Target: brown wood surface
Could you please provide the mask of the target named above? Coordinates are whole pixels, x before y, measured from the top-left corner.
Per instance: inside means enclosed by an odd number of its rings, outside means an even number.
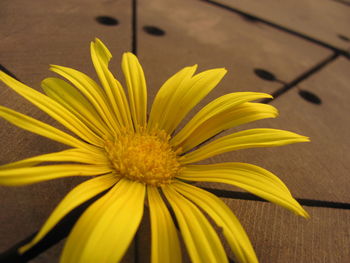
[[[90,43],[96,37],[102,39],[113,53],[114,59],[111,65],[120,78],[120,59],[123,52],[130,50],[131,46],[131,4],[128,0],[96,2],[92,0],[82,1],[28,1],[17,0],[13,1],[0,1],[0,64],[13,74],[21,81],[35,89],[41,90],[40,83],[44,78],[57,76],[55,73],[48,71],[49,65],[54,64],[71,67],[81,71],[96,79],[96,75],[90,57]],[[20,187],[0,187],[0,224],[4,227],[0,227],[0,251],[4,251],[38,230],[57,204],[75,185],[85,180],[81,178],[68,178]],[[0,165],[27,157],[60,150],[66,147],[47,139],[22,130],[0,119]],[[51,124],[56,125],[55,121],[16,94],[0,82],[0,105],[6,106]],[[35,263],[57,262],[63,246],[62,242],[31,261]],[[115,26],[108,26],[98,23],[95,19],[99,16],[109,16],[118,20],[119,24]],[[133,255],[128,252],[126,261],[133,262]]]
[[[267,0],[263,1],[247,0],[243,1],[237,0],[212,0],[215,2],[220,3],[233,8],[261,18],[305,35],[316,39],[343,49],[348,49],[349,45],[349,41],[345,41],[339,36],[344,36],[350,39],[350,29],[349,27],[350,19],[348,11],[349,7],[349,1],[337,0],[303,0],[285,1]],[[343,3],[347,2],[348,6]]]
[[[334,262],[341,263],[350,261],[349,190],[349,130],[350,60],[339,54],[313,72],[313,68],[332,56],[336,51],[286,31],[203,1],[191,0],[137,0],[137,32],[132,32],[132,1],[126,0],[86,1],[33,1],[15,0],[0,2],[0,64],[22,81],[32,87],[40,90],[40,80],[56,74],[47,71],[49,64],[68,66],[82,71],[96,79],[89,53],[89,43],[96,37],[101,38],[115,55],[111,67],[121,81],[120,62],[121,54],[135,46],[146,74],[150,100],[166,79],[184,66],[199,64],[199,71],[217,67],[228,68],[228,75],[201,105],[225,93],[239,91],[259,91],[273,93],[299,79],[299,83],[270,103],[279,109],[280,115],[277,119],[261,121],[238,128],[264,127],[290,130],[310,137],[313,142],[276,148],[243,150],[214,157],[206,162],[242,161],[259,165],[275,173],[285,182],[295,196],[303,202],[313,200],[306,208],[312,219],[306,220],[272,204],[253,200],[223,198],[237,215],[246,229],[261,262]],[[343,52],[349,49],[350,43],[339,38],[339,34],[350,38],[349,24],[350,6],[332,0],[285,1],[230,1],[219,0],[221,3],[299,32],[335,47]],[[65,194],[84,179],[66,178],[22,187],[0,187],[0,251],[6,250],[38,229]],[[27,157],[63,149],[62,145],[21,130],[0,119],[0,165]],[[51,124],[58,125],[52,119],[0,83],[0,104],[17,110]],[[147,211],[138,235],[125,257],[124,262],[148,262],[150,245],[149,219]],[[30,262],[38,263],[58,262],[64,240]],[[274,74],[280,81],[266,81],[254,74],[254,69],[264,69]],[[96,16],[112,16],[120,22],[113,26],[106,26],[95,21]],[[311,103],[300,96],[300,90],[311,92],[321,100],[320,104]],[[164,35],[151,35],[144,30],[143,26],[153,26],[164,30]],[[218,184],[200,184],[215,189],[242,192],[238,189]],[[344,205],[348,209],[336,209],[331,207]],[[190,262],[185,251],[185,262]],[[301,77],[310,70],[310,76]],[[240,199],[250,196],[238,195]]]
[[[350,147],[350,139],[348,138],[349,116],[350,107],[348,101],[350,94],[349,86],[350,80],[349,70],[350,66],[349,59],[339,58],[293,89],[271,102],[279,111],[280,115],[275,119],[264,120],[237,128],[236,130],[261,127],[283,129],[290,130],[309,137],[312,142],[273,148],[247,149],[213,157],[211,162],[219,162],[232,161],[249,162],[263,167],[273,172],[281,178],[289,187],[294,195],[301,198],[349,203],[350,199],[349,191],[350,187],[349,173],[350,167],[350,158],[347,152]],[[322,104],[315,104],[299,96],[301,91],[307,91],[320,99]],[[207,186],[222,189],[234,189],[225,185],[201,184]],[[231,133],[232,130],[224,133]]]
[[[292,81],[295,77],[321,61],[332,53],[328,50],[314,45],[304,40],[262,24],[251,22],[234,13],[207,4],[201,1],[173,0],[164,1],[160,0],[139,0],[139,31],[138,52],[148,78],[149,85],[153,92],[158,89],[165,80],[184,66],[199,64],[199,71],[214,68],[226,67],[228,73],[218,87],[211,94],[209,100],[226,93],[240,91],[257,91],[270,93],[281,87],[282,83],[274,82],[267,82],[257,77],[254,73],[254,69],[261,68],[274,73],[278,79],[284,82]],[[143,29],[144,25],[156,26],[165,31],[165,36],[157,36],[146,34]]]
[[[225,199],[226,203],[230,206],[240,220],[247,232],[256,251],[258,257],[261,263],[274,262],[303,263],[313,262],[317,263],[336,262],[344,263],[349,261],[350,255],[350,251],[349,247],[350,237],[349,225],[350,219],[350,214],[349,210],[323,208],[305,207],[312,218],[308,220],[298,217],[286,210],[269,203]]]
[[[249,236],[260,262],[265,263],[275,262],[302,263],[315,262],[319,263],[336,262],[346,263],[350,257],[350,251],[349,247],[350,237],[350,212],[347,210],[328,208],[305,207],[312,218],[306,219],[297,216],[288,211],[273,204],[265,202],[247,201],[222,198],[225,202],[234,212],[239,219]],[[139,262],[149,262],[150,252],[150,247],[149,238],[150,232],[148,215],[146,211],[143,223],[138,235],[138,253]],[[220,235],[224,244],[229,257],[233,259],[234,257],[223,237]],[[190,262],[188,255],[183,246],[183,262]]]

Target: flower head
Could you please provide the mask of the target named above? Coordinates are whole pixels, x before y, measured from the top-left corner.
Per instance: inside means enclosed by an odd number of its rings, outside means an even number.
[[[41,82],[46,96],[0,71],[0,79],[12,89],[65,126],[72,134],[67,133],[47,124],[0,105],[0,117],[24,129],[72,147],[66,150],[37,156],[0,166],[0,185],[21,185],[70,176],[88,176],[92,178],[72,189],[56,208],[33,240],[19,249],[22,254],[35,245],[69,212],[84,202],[101,193],[106,192],[82,214],[69,235],[62,254],[61,262],[116,262],[121,259],[133,238],[142,220],[145,198],[150,210],[152,252],[151,257],[152,262],[182,262],[178,235],[181,233],[192,262],[227,262],[228,259],[218,236],[202,211],[206,212],[219,227],[223,228],[223,234],[239,262],[258,262],[246,233],[233,213],[218,197],[188,182],[220,182],[240,187],[267,200],[282,206],[304,217],[309,216],[292,196],[286,186],[276,176],[264,169],[254,165],[236,162],[201,165],[194,163],[225,152],[252,147],[268,147],[308,141],[306,137],[287,131],[272,129],[251,129],[230,134],[201,145],[209,139],[227,129],[264,118],[275,118],[278,112],[273,106],[250,101],[272,97],[267,94],[251,92],[238,92],[225,95],[214,100],[201,109],[180,131],[175,132],[183,118],[215,87],[226,73],[226,69],[213,69],[195,75],[196,66],[184,68],[165,82],[156,95],[150,113],[147,118],[147,90],[143,70],[136,57],[130,53],[123,54],[122,64],[127,90],[127,96],[119,82],[108,69],[108,63],[112,56],[104,44],[98,39],[91,44],[91,57],[102,87],[86,75],[71,68],[52,65],[51,70],[67,79],[70,83],[58,78],[47,78]],[[176,228],[169,209],[173,211],[178,224]]]

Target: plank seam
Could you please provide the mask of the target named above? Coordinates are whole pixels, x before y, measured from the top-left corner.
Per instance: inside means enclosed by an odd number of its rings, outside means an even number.
[[[330,49],[335,52],[346,57],[346,58],[350,59],[350,52],[336,47],[323,41],[319,40],[307,35],[289,28],[280,25],[273,22],[254,15],[245,12],[233,7],[228,6],[224,4],[211,0],[200,0],[207,3],[237,14],[247,17],[249,17],[255,20],[274,28],[290,34],[296,36],[313,43],[326,48]]]
[[[225,198],[236,199],[241,200],[252,201],[269,202],[267,201],[250,193],[227,190],[211,188],[206,188],[200,187],[203,189],[220,197]],[[339,209],[350,210],[350,203],[337,202],[322,200],[310,199],[300,198],[296,198],[296,199],[301,205],[306,206],[312,207],[331,208]]]

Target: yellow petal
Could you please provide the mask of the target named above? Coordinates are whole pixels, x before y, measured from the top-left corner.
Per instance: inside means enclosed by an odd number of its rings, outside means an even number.
[[[110,133],[104,122],[100,117],[94,108],[88,100],[75,88],[63,80],[56,78],[47,78],[42,81],[41,86],[46,94],[64,107],[77,117],[86,125],[98,135],[103,138],[107,137]]]
[[[104,165],[94,165],[72,164],[63,164],[59,165],[52,165],[33,167],[25,167],[9,169],[0,169],[0,184],[12,186],[30,184],[53,179],[71,176],[90,176],[104,174],[111,172],[111,170],[108,166]]]
[[[248,92],[237,92],[222,96],[216,99],[207,105],[198,112],[186,125],[172,140],[172,145],[177,146],[187,139],[187,137],[194,133],[195,130],[202,130],[198,127],[205,127],[212,122],[216,122],[220,121],[225,124],[220,125],[222,126],[227,127],[233,127],[227,125],[228,122],[235,124],[239,116],[236,116],[234,111],[240,109],[238,106],[242,105],[246,102],[262,98],[271,98],[271,95],[266,94],[262,93]],[[252,109],[256,104],[256,112],[263,111],[263,109],[268,108],[276,114],[277,114],[277,110],[270,105],[254,103],[250,104]],[[258,105],[264,105],[260,107]],[[227,119],[223,119],[224,116]],[[264,108],[264,106],[268,106]]]
[[[304,217],[308,217],[307,213],[292,196],[286,186],[279,178],[268,171],[260,167],[254,165],[242,163],[219,163],[221,164],[207,165],[194,165],[186,166],[178,177],[178,178],[191,181],[219,182],[236,186],[246,190],[262,198],[282,206],[294,212],[295,213]]]
[[[59,66],[55,65],[51,65],[50,70],[64,77],[68,80],[89,100],[101,117],[106,124],[112,132],[117,132],[120,130],[120,126],[116,118],[113,113],[111,108],[106,98],[106,96],[96,82],[86,75],[76,70],[66,67]]]
[[[24,167],[28,167],[36,165],[40,163],[47,162],[73,162],[91,164],[96,164],[109,165],[109,160],[101,150],[101,154],[94,153],[94,152],[83,149],[69,149],[63,151],[52,153],[45,154],[33,157],[28,158],[18,161],[0,166],[0,170],[17,168]]]
[[[91,55],[94,66],[97,73],[106,93],[109,103],[112,107],[113,111],[116,115],[119,122],[122,126],[131,128],[134,126],[132,124],[129,106],[123,89],[119,82],[114,78],[113,74],[109,71],[108,66],[110,60],[112,56],[106,46],[98,38],[93,42],[91,44]]]
[[[239,221],[226,204],[216,196],[208,192],[194,186],[178,181],[172,185],[177,191],[193,202],[207,213],[223,231],[223,233],[227,240],[238,261],[242,263],[249,263],[258,262],[254,250],[246,233]]]
[[[177,102],[174,98],[176,97],[173,95],[178,93],[178,89],[183,89],[182,87],[187,85],[188,82],[191,78],[196,70],[197,65],[190,67],[186,67],[175,74],[164,83],[157,93],[153,103],[149,118],[148,127],[149,130],[157,129],[158,128],[163,129],[163,127],[168,125],[167,122],[172,122],[167,117],[169,110],[173,109]]]
[[[60,263],[84,263],[88,262],[109,263],[119,262],[130,244],[136,232],[142,218],[144,205],[145,185],[134,181],[130,181],[126,179],[121,179],[108,193],[98,200],[87,209],[76,223],[66,242],[61,259]]]
[[[225,136],[207,144],[200,148],[183,156],[179,159],[182,164],[187,164],[197,162],[204,159],[223,153],[235,150],[242,149],[260,147],[266,147],[281,146],[294,143],[301,142],[306,142],[310,140],[307,137],[299,135],[295,133],[287,131],[275,129],[251,129],[242,131]]]
[[[129,100],[133,122],[136,130],[138,130],[140,126],[146,127],[147,113],[147,90],[146,83],[143,70],[136,56],[129,52],[124,53],[122,60],[122,68],[125,78],[128,90]]]
[[[5,107],[0,106],[0,116],[11,123],[23,129],[31,132],[48,138],[62,143],[71,146],[81,148],[91,148],[89,145],[66,133],[47,124],[15,111]]]
[[[54,210],[40,230],[30,242],[19,249],[20,253],[24,253],[31,248],[36,244],[65,216],[71,211],[83,203],[111,187],[120,179],[113,174],[106,175],[100,176],[84,182],[76,187],[68,193],[65,197]]]
[[[162,116],[166,120],[164,124],[159,126],[160,129],[164,129],[168,134],[171,134],[182,120],[189,112],[196,105],[216,86],[227,72],[225,69],[211,69],[196,75],[187,81],[183,81],[173,94],[173,98],[171,100],[171,105],[169,102],[168,111]]]
[[[278,112],[273,106],[265,104],[257,103],[251,103],[247,102],[226,111],[217,114],[211,118],[206,120],[200,121],[200,123],[194,127],[192,131],[187,133],[183,133],[177,138],[180,140],[178,144],[174,145],[172,141],[171,143],[174,148],[181,147],[182,152],[186,152],[204,142],[208,140],[223,131],[240,125],[252,122],[258,120],[268,118],[274,118],[278,116]],[[191,125],[187,127],[192,128]]]
[[[62,106],[55,101],[41,93],[25,85],[13,78],[9,76],[2,72],[0,72],[0,79],[7,85],[20,95],[22,96],[42,110],[80,137],[86,141],[94,145],[103,146],[103,140],[95,134],[83,123],[74,115]]]
[[[165,204],[158,191],[157,187],[149,186],[147,187],[148,201],[150,210],[151,234],[152,241],[151,248],[151,263],[179,263],[182,261],[181,256],[181,251],[178,237],[176,228],[169,212]]]
[[[209,262],[216,263],[214,262],[221,263],[228,262],[228,260],[218,235],[200,210],[191,202],[175,191],[171,185],[167,185],[162,187],[163,191],[173,210],[179,224],[180,230],[192,262],[196,263]]]

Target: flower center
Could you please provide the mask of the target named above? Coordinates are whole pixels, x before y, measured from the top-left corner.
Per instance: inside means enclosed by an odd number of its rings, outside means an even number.
[[[177,159],[177,152],[172,149],[169,143],[169,136],[163,131],[157,131],[148,133],[142,129],[139,133],[124,132],[115,139],[115,141],[106,141],[105,148],[108,156],[114,168],[119,175],[124,176],[132,180],[136,180],[147,184],[160,186],[161,185],[170,183],[173,177],[177,175],[180,169],[180,165]]]

